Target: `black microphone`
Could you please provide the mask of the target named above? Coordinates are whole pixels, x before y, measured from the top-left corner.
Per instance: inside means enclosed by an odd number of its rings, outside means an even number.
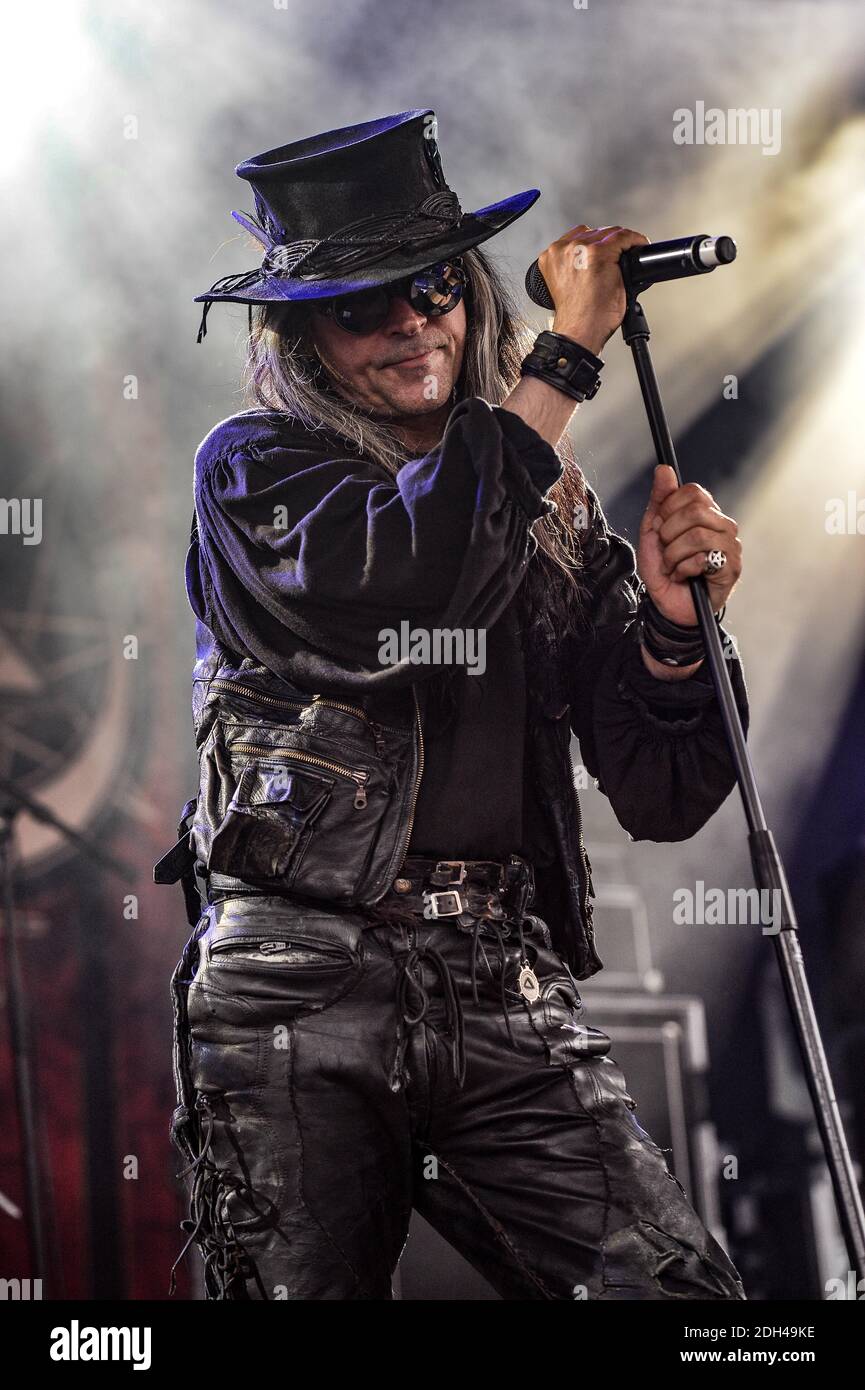
[[[632,247],[622,253],[619,262],[626,288],[636,293],[657,282],[708,273],[720,265],[728,264],[736,258],[737,248],[734,240],[728,236],[711,237],[704,234]],[[525,286],[529,297],[542,308],[553,310],[555,306],[536,259],[526,273]]]

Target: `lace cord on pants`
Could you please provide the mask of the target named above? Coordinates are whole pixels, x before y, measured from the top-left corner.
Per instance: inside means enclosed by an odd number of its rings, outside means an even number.
[[[195,1091],[191,1065],[191,1044],[187,1006],[188,989],[194,977],[199,956],[198,939],[209,923],[205,916],[187,943],[171,979],[174,1030],[173,1069],[177,1101],[170,1128],[170,1140],[188,1163],[177,1175],[179,1181],[194,1173],[189,1200],[189,1216],[179,1224],[188,1237],[171,1270],[168,1293],[172,1297],[176,1291],[176,1270],[193,1243],[197,1244],[203,1260],[205,1289],[209,1299],[245,1299],[248,1265],[228,1214],[227,1198],[239,1189],[213,1160],[211,1147],[215,1118],[208,1096]]]
[[[396,1046],[389,1079],[390,1090],[398,1091],[407,1079],[404,1061],[409,1039],[408,1031],[427,1017],[431,1001],[417,968],[425,959],[430,961],[442,981],[448,1030],[452,1040],[452,1057],[454,1077],[459,1088],[464,1087],[466,1072],[465,1037],[465,1023],[462,1003],[448,962],[438,950],[430,945],[412,947],[401,959],[396,994]],[[471,972],[472,997],[475,1003],[479,1004],[477,964],[481,930],[485,927],[495,935],[500,959],[500,997],[502,1013],[511,1046],[519,1052],[519,1047],[514,1036],[507,1004],[506,982],[507,956],[504,933],[498,922],[488,914],[477,917],[472,933]],[[521,915],[514,919],[519,935],[521,960],[526,959]],[[420,1008],[415,1013],[409,1012],[409,993],[413,988],[420,997]]]

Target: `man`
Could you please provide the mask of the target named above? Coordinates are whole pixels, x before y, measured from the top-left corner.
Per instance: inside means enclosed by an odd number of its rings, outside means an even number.
[[[257,405],[220,423],[198,448],[187,586],[198,627],[193,707],[201,770],[198,796],[184,808],[178,844],[154,870],[158,881],[183,879],[193,933],[174,974],[176,1109],[171,1133],[192,1174],[189,1238],[203,1254],[208,1298],[387,1299],[414,1206],[508,1299],[743,1299],[741,1281],[641,1126],[606,1035],[583,1020],[577,981],[600,970],[591,918],[592,886],[570,761],[570,737],[632,836],[669,841],[695,834],[728,795],[734,780],[687,581],[705,572],[715,612],[721,612],[741,570],[737,528],[703,489],[656,470],[637,551],[612,531],[562,437],[577,405],[597,391],[601,349],[625,313],[618,255],[646,238],[621,227],[571,229],[538,260],[556,306],[552,330],[531,351],[482,243],[532,206],[536,189],[465,214],[442,174],[432,111],[412,110],[272,150],[237,167],[254,191],[256,215],[234,214],[266,248],[261,269],[218,281],[200,300],[225,300],[261,306],[250,336],[249,379]],[[741,671],[733,661],[735,695],[747,715]]]

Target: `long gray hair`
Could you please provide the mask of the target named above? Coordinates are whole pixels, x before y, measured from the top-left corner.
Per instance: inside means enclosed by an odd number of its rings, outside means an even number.
[[[325,431],[341,437],[357,453],[380,463],[395,477],[401,466],[413,455],[386,423],[375,420],[337,391],[312,346],[309,308],[304,304],[287,303],[263,306],[255,312],[249,337],[243,384],[250,403],[290,414],[309,431]],[[462,254],[469,280],[466,292],[467,328],[462,367],[455,391],[456,400],[476,395],[493,405],[501,405],[520,379],[519,368],[537,333],[518,316],[506,285],[495,266],[477,247]],[[558,509],[533,524],[547,599],[555,598],[550,585],[563,599],[559,616],[568,626],[579,605],[579,526],[575,518],[585,515],[586,497],[583,478],[566,433],[556,449],[566,468],[549,494]]]

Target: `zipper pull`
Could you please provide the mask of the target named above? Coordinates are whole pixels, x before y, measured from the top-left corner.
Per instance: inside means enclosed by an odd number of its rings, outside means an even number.
[[[385,746],[383,733],[381,727],[378,723],[372,722],[371,727],[375,743],[376,752],[379,757],[384,756]]]
[[[358,783],[354,800],[354,805],[355,809],[361,809],[366,807],[367,803],[367,797],[365,788],[362,783]]]
[[[261,942],[258,948],[261,953],[266,954],[270,954],[283,951],[287,948],[288,942],[276,940]]]

